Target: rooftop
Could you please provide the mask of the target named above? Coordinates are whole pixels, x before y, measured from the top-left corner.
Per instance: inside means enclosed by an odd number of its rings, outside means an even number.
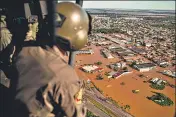
[[[142,64],[138,64],[134,65],[137,66],[139,68],[147,68],[157,66],[155,64],[151,63],[143,63]]]

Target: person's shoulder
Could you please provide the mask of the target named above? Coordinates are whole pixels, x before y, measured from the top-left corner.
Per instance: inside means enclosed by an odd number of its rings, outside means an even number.
[[[74,77],[78,80],[79,79],[77,74],[74,68],[69,65],[67,65],[67,68],[68,72],[66,72],[69,76],[70,78]]]
[[[56,72],[57,78],[58,76],[60,80],[63,81],[70,82],[74,82],[79,80],[79,78],[74,68],[73,68],[66,63],[63,62],[62,64],[58,65],[58,69],[59,68]]]
[[[55,57],[55,59],[59,56],[57,56],[41,47],[42,46],[26,46],[25,48],[24,46],[18,54],[17,57],[24,58],[32,58],[36,60],[41,61],[41,62],[44,61],[46,62],[47,61],[53,60]]]

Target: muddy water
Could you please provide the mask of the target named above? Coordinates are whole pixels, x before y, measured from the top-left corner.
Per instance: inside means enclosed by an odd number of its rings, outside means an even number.
[[[100,55],[100,51],[101,47],[91,46],[93,49],[95,53],[92,55],[80,55],[76,56],[76,60],[82,60],[81,63],[77,63],[76,71],[82,79],[91,79],[96,85],[98,87],[104,92],[104,95],[109,96],[116,100],[121,106],[123,106],[127,104],[131,106],[131,108],[129,112],[136,117],[174,117],[175,107],[175,105],[170,107],[162,107],[149,100],[145,97],[150,96],[153,94],[151,91],[155,91],[157,90],[152,89],[149,87],[149,83],[145,83],[142,81],[155,77],[161,78],[168,81],[173,84],[175,84],[175,80],[171,78],[161,74],[156,71],[161,70],[160,68],[156,68],[158,69],[148,72],[144,73],[145,76],[148,76],[148,78],[141,78],[137,75],[141,74],[141,73],[135,70],[131,70],[134,72],[129,74],[120,77],[120,78],[109,81],[107,77],[105,75],[103,80],[96,80],[96,75],[100,74],[100,73],[95,73],[91,74],[85,73],[80,70],[79,69],[80,65],[87,64],[91,64],[98,61],[102,61],[104,63],[103,64],[99,66],[104,68],[104,72],[101,73],[103,75],[105,71],[109,71],[111,70],[105,66],[111,62],[121,61],[120,60],[119,58],[109,59],[107,59]],[[163,93],[169,97],[175,102],[175,89],[167,86],[166,87],[163,91],[157,91],[159,92]],[[132,90],[134,90],[137,89],[141,91],[137,94],[132,93]],[[121,81],[125,83],[125,85],[120,85]]]

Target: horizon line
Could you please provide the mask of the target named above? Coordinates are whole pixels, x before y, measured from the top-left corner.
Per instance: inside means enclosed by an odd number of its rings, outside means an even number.
[[[127,8],[83,8],[86,9],[118,9],[131,10],[165,10],[170,11],[174,11],[176,10],[166,9],[139,9]]]

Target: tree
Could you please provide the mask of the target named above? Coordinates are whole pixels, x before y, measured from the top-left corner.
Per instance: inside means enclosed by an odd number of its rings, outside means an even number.
[[[163,94],[162,93],[154,92],[156,95],[152,95],[151,97],[147,97],[148,99],[153,101],[158,104],[162,106],[172,106],[174,103],[170,98]]]
[[[125,85],[125,83],[123,82],[119,83],[122,85]]]
[[[97,117],[99,116],[95,116],[92,112],[88,111],[87,112],[86,117]]]
[[[100,74],[98,74],[96,78],[98,80],[103,80],[104,79],[102,75]]]
[[[118,67],[114,67],[114,71],[118,71]]]
[[[131,109],[130,105],[126,105],[125,104],[124,109],[129,109],[127,110]]]
[[[105,72],[104,75],[109,76],[109,73],[107,72]]]
[[[124,71],[128,71],[128,68],[126,67],[123,68]]]
[[[139,77],[143,78],[145,76],[142,74],[140,74]]]
[[[99,61],[94,64],[98,65],[101,65],[102,63],[103,62]]]
[[[132,67],[137,64],[136,61],[133,61],[131,64]]]
[[[158,90],[163,90],[165,87],[165,85],[161,84],[162,85],[154,84],[153,83],[149,86],[152,88]]]

